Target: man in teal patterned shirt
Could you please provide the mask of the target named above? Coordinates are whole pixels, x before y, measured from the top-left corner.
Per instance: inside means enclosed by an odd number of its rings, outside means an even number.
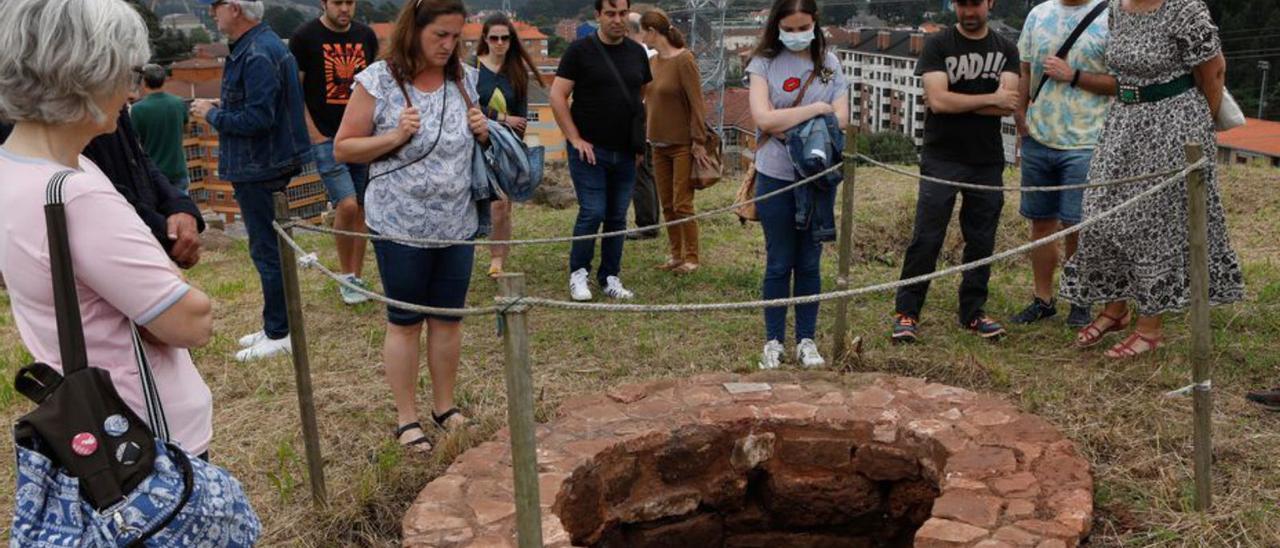
[[[1027,187],[1052,187],[1088,183],[1089,165],[1110,101],[1116,90],[1116,79],[1107,73],[1104,55],[1108,38],[1107,7],[1099,5],[1107,0],[1050,0],[1036,6],[1027,17],[1018,45],[1021,58],[1021,106],[1015,114],[1021,139],[1022,165],[1022,186]],[[1083,190],[1055,192],[1023,192],[1020,213],[1032,223],[1031,239],[1039,239],[1081,221]],[[1033,302],[1011,320],[1015,323],[1028,324],[1056,315],[1054,279],[1058,256],[1057,245],[1041,246],[1031,253],[1034,281]],[[1089,308],[1072,305],[1066,324],[1075,328],[1086,325],[1092,320]],[[1057,55],[1076,29],[1084,27],[1063,59]],[[1074,253],[1077,243],[1076,234],[1065,238],[1066,258]],[[1095,9],[1099,10],[1091,21],[1086,20]]]

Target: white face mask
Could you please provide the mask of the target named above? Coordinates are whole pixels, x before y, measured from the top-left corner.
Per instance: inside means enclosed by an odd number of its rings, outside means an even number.
[[[789,32],[780,30],[779,35],[780,40],[787,49],[797,52],[807,49],[815,38],[814,29],[798,32]]]

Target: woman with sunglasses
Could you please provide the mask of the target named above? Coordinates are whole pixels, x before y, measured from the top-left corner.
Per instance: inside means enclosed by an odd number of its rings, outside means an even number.
[[[499,13],[487,18],[483,24],[480,43],[477,47],[477,66],[479,73],[477,88],[480,98],[479,105],[487,117],[507,125],[523,138],[527,128],[529,84],[543,85],[535,64],[519,39],[516,27],[505,14]],[[510,240],[513,228],[511,202],[506,200],[493,200],[491,207],[491,217],[493,225],[492,240]],[[508,246],[490,246],[491,260],[488,272],[491,277],[503,272],[505,260],[509,252]]]
[[[458,45],[467,11],[459,0],[418,0],[404,5],[383,58],[359,73],[341,125],[335,136],[335,161],[351,163],[371,163],[366,199],[366,223],[371,232],[414,239],[471,240],[480,228],[477,204],[472,198],[470,176],[474,146],[488,141],[488,123],[480,109],[467,106],[476,99],[476,70],[460,63]],[[433,422],[444,430],[455,430],[468,422],[454,406],[454,390],[460,358],[462,331],[459,317],[420,314],[390,306],[382,359],[397,411],[396,440],[409,451],[426,453],[431,447],[417,417],[416,391],[419,369],[420,338],[425,321],[427,334],[427,364],[431,375]],[[435,308],[464,308],[472,271],[474,247],[470,245],[439,246],[375,240],[375,256],[385,292],[392,299]]]

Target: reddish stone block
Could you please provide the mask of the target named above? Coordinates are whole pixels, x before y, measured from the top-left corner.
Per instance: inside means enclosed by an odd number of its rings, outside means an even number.
[[[1006,518],[1011,521],[1015,521],[1029,518],[1035,515],[1036,507],[1032,501],[1023,499],[1012,499],[1008,501],[1005,513]]]
[[[882,503],[878,488],[873,482],[856,474],[834,475],[809,475],[777,474],[769,477],[765,499],[765,506],[776,523],[789,527],[835,526],[846,523],[868,512],[877,511]]]
[[[636,457],[632,454],[620,452],[611,452],[606,455],[601,455],[596,462],[596,472],[600,480],[605,501],[615,504],[625,500],[630,496],[635,482],[639,475],[639,470]]]
[[[1065,525],[1053,521],[1037,520],[1024,520],[1013,523],[1014,525],[1031,533],[1044,537],[1061,538],[1059,539],[1071,538],[1075,538],[1079,535],[1079,531],[1074,531]]]
[[[673,433],[667,445],[658,451],[655,456],[658,473],[664,482],[672,484],[688,479],[705,475],[716,460],[726,460],[730,455],[728,434],[722,429],[710,426],[694,425],[681,428]]]
[[[625,534],[627,546],[638,548],[677,548],[694,546],[699,547],[709,547],[718,546],[723,543],[723,524],[716,514],[702,514],[689,519],[667,524],[648,527],[639,527],[628,530]]]
[[[860,407],[883,408],[893,401],[895,397],[892,393],[878,386],[873,386],[857,391],[848,397],[849,405]]]
[[[916,534],[914,546],[918,548],[951,548],[968,545],[985,538],[991,533],[987,530],[959,522],[942,519],[934,517],[928,520],[920,527]]]
[[[686,406],[695,407],[699,407],[722,403],[730,401],[725,390],[719,386],[691,386],[679,390],[680,399]]]
[[[1016,527],[1012,526],[1005,526],[997,530],[992,538],[998,540],[1006,542],[1020,548],[1034,548],[1043,538]]]
[[[603,486],[594,466],[586,466],[577,470],[567,479],[558,496],[553,507],[554,514],[560,517],[560,521],[574,544],[589,544],[595,541],[602,530],[606,514],[603,502]]]
[[[1019,472],[1007,476],[1003,476],[991,479],[988,482],[996,493],[1007,496],[1011,496],[1016,493],[1025,492],[1037,486],[1038,480],[1034,474],[1027,472]]]
[[[815,417],[818,410],[817,406],[796,402],[788,402],[770,406],[763,409],[764,418],[771,420],[782,421],[804,421],[811,420]]]
[[[934,503],[932,514],[935,517],[951,519],[979,527],[988,528],[994,527],[998,523],[1003,505],[1003,501],[999,498],[971,493],[955,491],[951,491],[942,494]]]
[[[858,448],[854,455],[854,466],[857,471],[870,479],[880,481],[896,481],[918,477],[919,473],[919,466],[917,460],[903,450],[890,446],[872,443]]]
[[[802,437],[792,438],[788,437],[783,439],[780,444],[776,455],[779,462],[783,465],[797,467],[808,467],[832,470],[852,470],[852,461],[854,442],[850,439],[819,437]]]
[[[647,385],[630,384],[611,388],[606,391],[606,395],[611,399],[616,402],[624,404],[630,404],[641,400],[648,396]]]
[[[726,425],[751,423],[760,417],[760,410],[754,405],[739,405],[735,404],[703,409],[699,414],[699,421],[706,423],[713,423]]]
[[[1014,472],[1017,468],[1017,461],[1012,451],[1006,448],[992,447],[977,447],[964,450],[955,454],[948,460],[946,467],[946,475],[957,474],[970,479],[983,479],[994,476]]]
[[[699,490],[690,488],[668,489],[637,501],[630,502],[623,506],[619,507],[615,513],[617,519],[629,523],[639,523],[673,517],[688,515],[697,509],[702,499]],[[572,528],[568,528],[572,534]]]
[[[764,432],[759,434],[750,434],[735,441],[730,460],[732,466],[735,470],[744,471],[753,469],[773,457],[776,437],[772,432]]]
[[[623,411],[629,416],[634,418],[651,420],[664,418],[672,414],[678,406],[673,400],[656,397],[650,397],[640,401],[626,406]]]

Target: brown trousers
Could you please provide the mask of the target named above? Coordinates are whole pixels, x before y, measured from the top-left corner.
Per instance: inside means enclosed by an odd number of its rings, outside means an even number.
[[[694,215],[694,191],[691,178],[693,162],[690,145],[653,146],[653,165],[655,181],[664,218],[668,222],[689,217]],[[695,263],[699,262],[699,242],[697,221],[667,227],[670,246],[670,255],[673,260]]]

